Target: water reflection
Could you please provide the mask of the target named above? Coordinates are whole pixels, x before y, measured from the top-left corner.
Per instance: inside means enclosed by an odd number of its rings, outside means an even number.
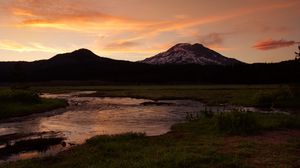
[[[142,132],[149,136],[164,134],[169,131],[171,125],[185,120],[186,112],[192,112],[197,111],[204,105],[201,103],[196,101],[184,100],[176,100],[168,101],[168,104],[158,105],[141,105],[141,104],[152,100],[128,98],[108,98],[82,97],[78,96],[83,92],[75,92],[77,93],[63,94],[44,94],[43,97],[54,98],[63,98],[68,99],[70,106],[63,110],[59,110],[59,113],[40,114],[13,120],[0,124],[0,135],[15,134],[28,134],[42,132],[51,132],[60,133],[65,139],[64,143],[69,144],[80,144],[86,142],[84,141],[96,135],[111,134],[117,134],[131,132]],[[39,152],[33,151],[16,154],[7,158],[9,160],[23,159],[32,156],[39,156],[50,155],[62,150],[63,146],[60,145],[50,148],[45,152]]]

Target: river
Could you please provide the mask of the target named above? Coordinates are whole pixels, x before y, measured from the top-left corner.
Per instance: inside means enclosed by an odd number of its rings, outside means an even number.
[[[186,121],[187,114],[196,113],[207,107],[202,103],[198,101],[188,100],[167,100],[155,101],[144,99],[109,97],[104,98],[83,96],[81,95],[93,93],[94,92],[74,92],[62,94],[51,94],[45,93],[41,97],[50,98],[60,98],[67,99],[69,104],[67,108],[52,111],[40,114],[36,114],[24,117],[16,118],[0,122],[0,161],[15,161],[15,160],[54,155],[59,152],[67,149],[72,146],[84,143],[88,139],[97,135],[109,135],[133,132],[139,132],[144,133],[148,136],[154,136],[163,134],[168,132],[173,124]],[[229,110],[233,107],[215,106],[217,107],[209,107],[214,111],[224,111]],[[253,107],[246,110],[256,111]],[[31,147],[23,147],[24,143]],[[41,147],[39,143],[45,145]]]

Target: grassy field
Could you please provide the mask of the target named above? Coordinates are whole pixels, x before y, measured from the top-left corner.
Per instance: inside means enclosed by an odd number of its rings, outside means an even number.
[[[40,158],[33,159],[2,164],[0,167],[30,167],[34,168],[45,167],[53,168],[68,167],[75,167],[80,168],[91,167],[104,167],[117,168],[121,167],[132,168],[178,168],[187,167],[228,168],[243,167],[248,168],[255,167],[272,168],[277,167],[294,168],[300,166],[300,141],[299,118],[281,114],[255,114],[234,112],[225,115],[221,114],[213,116],[208,115],[200,117],[187,123],[173,125],[171,133],[154,137],[147,137],[143,134],[131,133],[121,135],[109,136],[101,136],[95,137],[89,140],[84,144],[76,147],[52,157]],[[243,125],[243,121],[255,122],[254,126],[252,125]],[[233,126],[223,128],[224,124]],[[226,121],[220,124],[220,119]],[[253,131],[248,132],[249,128]]]
[[[65,100],[55,99],[48,99],[40,98],[38,94],[37,93],[32,91],[18,90],[5,89],[1,89],[0,92],[0,120],[12,117],[18,117],[27,115],[35,113],[39,113],[44,112],[58,108],[64,107],[68,104]]]
[[[94,90],[98,92],[91,96],[106,97],[106,96],[113,97],[125,97],[144,98],[156,100],[161,99],[190,99],[199,100],[210,105],[229,104],[248,106],[265,107],[278,107],[289,108],[293,107],[296,108],[300,107],[300,86],[290,85],[168,85],[163,86],[149,85],[144,86],[138,85],[134,86],[83,86],[69,87],[65,86],[61,87],[35,87],[34,89],[41,92],[62,92],[80,90]]]

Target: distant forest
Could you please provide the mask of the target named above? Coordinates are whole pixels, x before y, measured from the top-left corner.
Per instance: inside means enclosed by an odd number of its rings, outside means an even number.
[[[90,80],[97,81],[104,83],[115,83],[119,84],[126,83],[132,83],[167,84],[175,84],[179,83],[186,84],[210,83],[219,84],[262,84],[285,83],[300,83],[300,62],[299,60],[277,63],[263,64],[265,63],[251,64],[240,64],[229,66],[208,65],[204,66],[198,65],[151,65],[125,61],[119,61],[101,58],[101,60],[86,60],[82,61],[74,60],[47,60],[31,62],[0,62],[0,83],[23,82],[36,82],[59,81],[86,81]]]

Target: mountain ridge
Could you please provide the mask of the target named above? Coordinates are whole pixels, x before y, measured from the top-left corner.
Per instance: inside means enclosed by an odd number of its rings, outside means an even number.
[[[136,62],[117,60],[98,56],[91,51],[84,49],[80,49],[69,53],[59,54],[49,59],[31,62],[0,62],[0,83],[19,82],[36,82],[59,81],[86,81],[95,80],[101,83],[120,84],[140,84],[144,83],[151,84],[175,84],[218,83],[241,83],[250,84],[254,83],[258,84],[271,83],[300,83],[300,61],[291,60],[278,63],[274,63],[238,64],[230,66],[224,66],[217,64],[202,65],[198,64],[167,64],[163,66]],[[182,44],[175,47],[175,50],[186,51],[181,47],[192,47],[189,45]],[[195,48],[200,50],[203,47],[196,44]]]

